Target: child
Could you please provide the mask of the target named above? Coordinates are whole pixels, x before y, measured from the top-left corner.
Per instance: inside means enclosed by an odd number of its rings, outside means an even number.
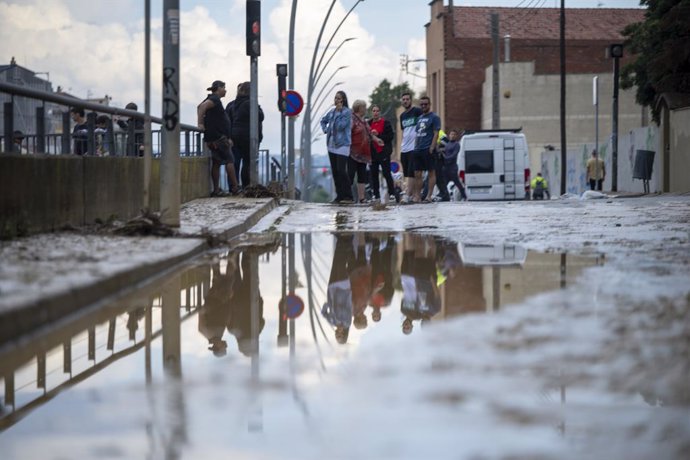
[[[446,143],[442,153],[443,169],[444,180],[453,182],[455,186],[458,190],[461,196],[461,200],[467,201],[464,184],[459,179],[458,174],[457,157],[460,149],[459,140],[459,135],[458,131],[453,129],[448,132],[448,142]]]

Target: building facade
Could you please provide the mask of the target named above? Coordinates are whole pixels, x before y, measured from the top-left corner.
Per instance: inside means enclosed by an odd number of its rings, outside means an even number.
[[[491,14],[498,14],[499,62],[532,62],[535,76],[560,75],[560,10],[556,8],[519,8],[463,7],[454,6],[452,0],[445,6],[443,0],[434,0],[430,3],[431,17],[427,27],[427,92],[444,125],[466,130],[483,129],[482,94],[486,68],[493,64],[493,50]],[[644,13],[643,9],[566,9],[566,73],[571,74],[611,74],[613,61],[605,55],[608,45],[624,41],[620,32],[627,24],[642,21]],[[500,94],[504,93],[504,83],[511,83],[499,77]],[[622,57],[621,65],[625,65],[626,57]],[[506,47],[506,36],[510,43]]]

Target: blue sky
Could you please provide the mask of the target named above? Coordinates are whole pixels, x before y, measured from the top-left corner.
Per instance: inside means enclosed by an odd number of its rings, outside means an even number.
[[[132,100],[143,107],[143,8],[144,0],[0,0],[0,63],[8,63],[13,55],[19,64],[35,71],[48,72],[55,88],[59,86],[80,97],[110,95],[114,105],[121,106]],[[324,75],[323,84],[339,66],[347,66],[334,76],[332,82],[341,82],[350,99],[365,99],[383,78],[396,84],[407,81],[418,91],[424,88],[425,80],[401,72],[399,62],[401,53],[412,59],[425,57],[425,25],[429,20],[429,0],[365,0],[357,6],[333,41],[333,48],[347,37],[357,37],[342,47]],[[182,122],[196,124],[195,107],[206,96],[205,88],[215,79],[225,80],[231,89],[249,77],[249,60],[244,54],[245,0],[180,0],[181,20],[181,86]],[[291,0],[262,0],[262,55],[259,61],[259,88],[260,102],[266,112],[264,147],[278,153],[280,117],[276,109],[275,63],[288,62],[287,42]],[[304,92],[309,65],[317,35],[331,0],[298,0],[295,78],[295,89]],[[162,0],[152,0],[152,112],[160,115],[161,22]],[[554,7],[560,5],[559,0],[456,0],[453,4],[464,6]],[[566,7],[638,7],[638,0],[566,0]],[[337,0],[325,34],[327,38],[356,0]],[[325,86],[323,110],[328,107],[331,95]],[[231,100],[233,91],[229,91],[225,103]],[[315,150],[326,147],[315,143]],[[425,74],[422,66],[416,73]]]

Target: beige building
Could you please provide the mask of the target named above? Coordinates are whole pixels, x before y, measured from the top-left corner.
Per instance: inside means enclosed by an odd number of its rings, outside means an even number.
[[[529,145],[531,170],[535,173],[541,169],[541,153],[548,145],[560,150],[560,75],[545,74],[536,76],[533,62],[511,62],[499,64],[500,98],[500,128],[522,128]],[[576,149],[583,144],[595,144],[597,119],[593,102],[593,79],[598,76],[598,136],[600,151],[608,142],[612,134],[613,88],[613,73],[588,74],[567,74],[566,79],[566,138],[568,150]],[[648,111],[635,102],[635,90],[619,91],[618,137],[634,128],[646,125],[650,117]],[[482,94],[482,129],[491,129],[492,117],[492,66],[486,68]]]

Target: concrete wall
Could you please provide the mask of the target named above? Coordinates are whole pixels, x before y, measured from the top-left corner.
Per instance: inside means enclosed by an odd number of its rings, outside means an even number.
[[[502,128],[513,128],[522,127],[529,145],[531,169],[537,172],[540,168],[540,153],[546,145],[551,145],[560,150],[560,75],[535,73],[535,62],[513,62],[499,64],[500,80],[500,123]],[[570,74],[566,76],[566,139],[569,150],[579,151],[581,143],[594,144],[596,136],[596,119],[592,93],[593,73],[581,74]],[[609,143],[612,130],[613,88],[613,73],[599,73],[599,107],[598,126],[600,151]],[[618,130],[621,141],[625,134],[638,127],[644,126],[649,118],[647,112],[635,102],[635,90],[619,91],[619,103]],[[490,129],[492,110],[492,65],[485,70],[482,98],[482,129]]]
[[[669,142],[669,158],[670,162],[669,173],[669,192],[685,192],[690,191],[690,107],[670,111]]]
[[[650,192],[662,192],[662,158],[660,154],[660,144],[659,129],[653,124],[652,126],[633,129],[619,135],[618,166],[617,187],[620,192],[642,193],[644,189],[642,180],[632,178],[635,158],[637,150],[650,150],[655,152],[652,176],[649,185]],[[570,148],[567,153],[566,176],[567,185],[566,192],[576,194],[580,194],[589,188],[586,179],[586,164],[594,145],[585,143]],[[534,175],[540,170],[548,182],[550,191],[555,196],[560,195],[561,160],[560,149],[551,151],[541,151],[541,161],[538,169],[532,171]],[[600,145],[601,158],[605,161],[607,174],[603,186],[604,191],[611,190],[612,170],[612,164],[611,143],[609,138],[607,143]]]
[[[143,207],[143,158],[118,157],[104,158],[91,157],[2,154],[0,158],[0,238],[32,233],[58,230],[68,224],[78,226],[94,223],[96,219],[106,220],[113,216],[123,220],[136,216]],[[209,195],[209,157],[182,158],[181,167],[181,185],[182,203]],[[152,167],[151,188],[151,209],[159,211],[159,161],[154,159]]]

